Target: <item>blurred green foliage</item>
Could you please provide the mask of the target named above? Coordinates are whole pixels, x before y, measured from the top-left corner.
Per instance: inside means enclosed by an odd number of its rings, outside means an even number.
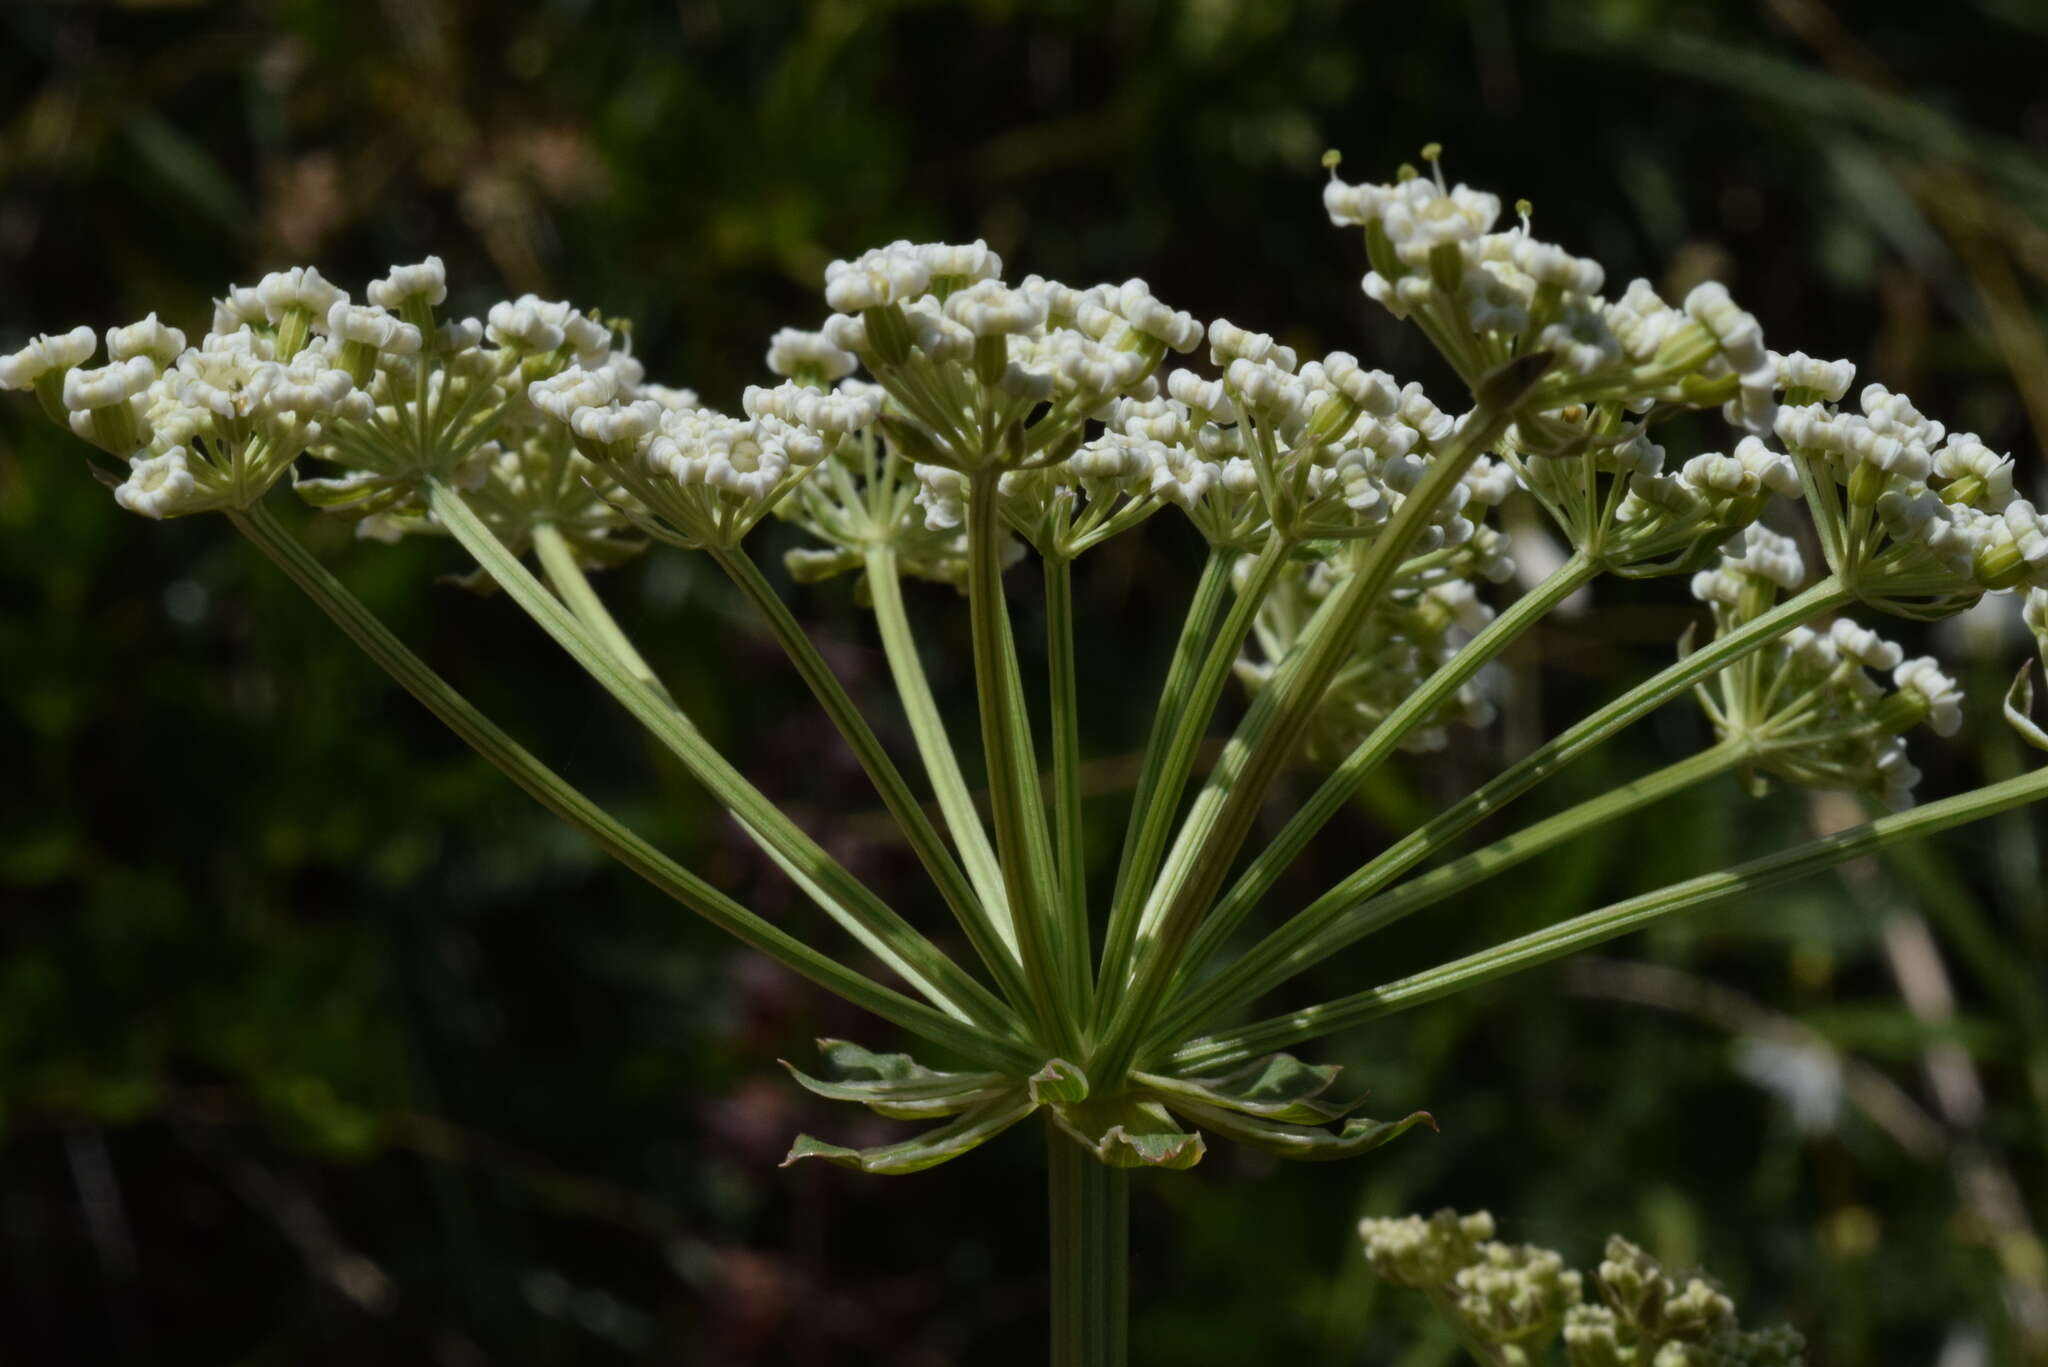
[[[2048,418],[2041,282],[2048,279],[2048,20],[2023,0],[1689,3],[1678,0],[1458,0],[1396,7],[1329,0],[672,0],[283,0],[25,3],[0,6],[0,337],[159,310],[190,329],[225,283],[308,259],[346,285],[431,250],[449,259],[458,305],[529,289],[630,314],[652,373],[730,405],[774,326],[815,322],[823,263],[889,237],[985,237],[1019,268],[1082,282],[1142,272],[1166,300],[1441,383],[1441,370],[1359,296],[1360,251],[1319,212],[1317,156],[1333,144],[1366,176],[1442,139],[1454,175],[1533,200],[1546,231],[1626,277],[1726,278],[1780,346],[1842,356],[2000,447],[2038,449]],[[860,1128],[787,1086],[772,1060],[875,1027],[728,946],[560,832],[392,688],[218,520],[147,526],[119,515],[68,445],[17,404],[0,413],[0,1357],[21,1362],[1033,1362],[1044,1291],[1035,1136],[905,1183],[773,1166],[793,1133]],[[1618,1228],[1674,1265],[1711,1264],[1756,1319],[1793,1321],[1826,1364],[2048,1362],[2048,1027],[2041,818],[2021,815],[1922,852],[1403,1017],[1333,1047],[1392,1111],[1427,1106],[1445,1126],[1348,1167],[1280,1171],[1234,1153],[1140,1185],[1135,1341],[1142,1361],[1447,1362],[1454,1346],[1371,1290],[1350,1229],[1358,1213],[1488,1204],[1522,1235],[1584,1258]],[[437,668],[643,830],[775,916],[802,912],[684,782],[506,607],[433,582],[461,565],[442,545],[351,553],[344,528],[307,521],[306,535]],[[684,558],[663,555],[605,585],[709,732],[881,886],[913,887],[905,853],[875,841],[862,784],[760,630]],[[1373,941],[1299,992],[1325,996],[1781,842],[1816,813],[1792,794],[1752,802],[1726,784]],[[1668,586],[1604,592],[1598,619],[1544,634],[1501,730],[1387,778],[1287,884],[1306,896],[1489,762],[1669,654]],[[1131,748],[1188,588],[1191,547],[1163,527],[1119,545],[1079,583],[1090,753]],[[793,592],[851,684],[888,711],[875,640],[841,585]],[[1674,710],[1536,800],[1545,810],[1697,744],[1698,722]],[[1806,1121],[1734,1065],[1765,1042],[1842,1082],[1840,1109]],[[2012,771],[2022,754],[1989,725],[1980,747],[1920,756],[1937,790]],[[2017,647],[1953,628],[1940,638],[1988,700]],[[964,623],[935,590],[919,610],[961,696]]]

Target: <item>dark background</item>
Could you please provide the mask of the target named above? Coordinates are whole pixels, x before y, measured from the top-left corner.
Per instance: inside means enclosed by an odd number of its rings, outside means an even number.
[[[1435,138],[1454,176],[1535,201],[1539,231],[1605,261],[1610,281],[1726,279],[1778,347],[1841,356],[2032,465],[2047,423],[2048,17],[2028,0],[1344,4],[1334,0],[845,3],[384,0],[0,4],[0,339],[157,311],[197,335],[225,284],[306,260],[353,290],[393,261],[442,253],[461,307],[526,289],[632,315],[651,374],[731,407],[775,326],[816,324],[823,263],[890,238],[988,238],[1014,269],[1084,283],[1142,273],[1166,300],[1445,386],[1434,360],[1360,296],[1361,245],[1322,217],[1318,155],[1340,146],[1350,178],[1381,177]],[[583,847],[437,728],[216,518],[150,525],[116,511],[71,444],[16,400],[0,426],[0,1362],[1021,1363],[1043,1358],[1042,1161],[1030,1126],[958,1163],[907,1181],[775,1165],[796,1131],[874,1139],[889,1127],[800,1094],[774,1064],[827,1033],[886,1044],[889,1033],[728,943]],[[1721,1275],[1751,1320],[1790,1319],[1825,1364],[2047,1362],[2048,1070],[2039,816],[2020,815],[1387,1022],[1316,1052],[1357,1066],[1385,1115],[1428,1107],[1443,1125],[1348,1166],[1284,1168],[1220,1146],[1199,1170],[1137,1180],[1136,1360],[1446,1362],[1453,1346],[1364,1279],[1355,1217],[1457,1203],[1588,1262],[1610,1229]],[[439,542],[366,550],[275,500],[391,623],[492,714],[652,836],[771,915],[813,922],[683,777],[505,605],[436,583],[461,562]],[[601,585],[710,733],[882,888],[915,889],[909,858],[878,838],[860,778],[761,630],[705,565],[665,551]],[[1821,814],[1799,793],[1752,800],[1723,781],[1371,942],[1286,999],[1330,996],[1801,836]],[[1301,899],[1500,760],[1670,656],[1683,586],[1618,587],[1529,643],[1502,727],[1381,780],[1287,884]],[[1082,677],[1089,754],[1114,760],[1136,746],[1191,580],[1192,538],[1163,519],[1081,567]],[[1936,794],[2024,764],[1992,705],[2022,646],[1982,624],[1924,634],[1969,678],[1976,722],[1956,743],[1914,742]],[[844,675],[902,740],[871,628],[842,583],[790,591]],[[1733,1065],[1753,1036],[1789,1039],[1849,1080],[1847,1104],[1807,1124]],[[1675,707],[1530,800],[1542,812],[1687,752],[1702,725]],[[968,689],[963,613],[938,589],[913,594],[946,698]],[[1123,822],[1113,786],[1094,808],[1106,844]]]

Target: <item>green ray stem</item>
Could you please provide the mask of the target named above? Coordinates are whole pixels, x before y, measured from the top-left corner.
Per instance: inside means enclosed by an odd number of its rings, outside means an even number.
[[[1310,841],[1395,751],[1412,730],[1433,715],[1486,665],[1499,656],[1561,602],[1598,576],[1600,565],[1576,553],[1557,570],[1503,611],[1376,726],[1289,820],[1278,835],[1252,861],[1204,921],[1189,945],[1182,981],[1191,981],[1224,945],[1244,919]]]
[[[1305,967],[1304,946],[1321,940],[1331,927],[1416,865],[1595,746],[1724,667],[1751,654],[1793,628],[1845,605],[1853,596],[1832,575],[1737,630],[1710,642],[1586,717],[1389,847],[1286,921],[1217,975],[1218,980],[1263,977],[1279,962]]]
[[[882,743],[808,635],[761,572],[751,556],[739,547],[714,547],[708,552],[766,621],[781,647],[855,756],[1004,996],[1016,1005],[1028,999],[1016,960],[996,932],[975,892]]]
[[[1480,952],[1373,989],[1278,1016],[1238,1030],[1190,1042],[1171,1056],[1170,1065],[1184,1072],[1216,1070],[1448,996],[1604,942],[1680,912],[1703,909],[1747,898],[1902,841],[1921,838],[2048,797],[2048,766],[2017,777],[1870,822],[1732,868],[1694,878],[1595,910]]]
[[[939,1008],[1001,1035],[1015,1036],[1019,1024],[1005,1006],[835,860],[738,772],[675,706],[639,680],[509,550],[451,486],[434,479],[425,486],[428,503],[436,517],[521,608],[695,776],[783,868],[801,876],[796,879],[834,920]]]
[[[653,847],[512,739],[426,664],[261,505],[228,514],[233,524],[317,605],[366,655],[461,739],[543,807],[590,840],[620,864],[710,923],[811,981],[903,1029],[966,1057],[999,1068],[1035,1067],[1035,1055],[888,988],[822,954],[746,908]]]
[[[1581,834],[1734,769],[1752,756],[1748,748],[1740,743],[1722,743],[1529,826],[1361,903],[1290,957],[1209,980],[1177,1001],[1149,1042],[1152,1052],[1161,1052],[1200,1029],[1213,1025],[1219,1016],[1270,991],[1309,966],[1331,956],[1362,937],[1506,871]]]

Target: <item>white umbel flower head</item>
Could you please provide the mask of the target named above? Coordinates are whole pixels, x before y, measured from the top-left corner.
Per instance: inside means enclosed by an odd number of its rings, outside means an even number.
[[[1488,1212],[1462,1214],[1446,1208],[1427,1218],[1415,1216],[1364,1219],[1357,1227],[1367,1261],[1375,1273],[1395,1285],[1421,1289],[1440,1290],[1461,1269],[1479,1257],[1479,1248],[1494,1237],[1497,1226]]]

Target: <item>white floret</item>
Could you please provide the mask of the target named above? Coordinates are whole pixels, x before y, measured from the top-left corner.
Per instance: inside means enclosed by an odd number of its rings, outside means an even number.
[[[1164,344],[1173,351],[1183,354],[1191,352],[1203,339],[1205,328],[1188,313],[1174,310],[1153,296],[1145,280],[1134,278],[1124,282],[1117,293],[1117,310],[1133,329]]]
[[[2013,458],[1995,452],[1970,433],[1951,433],[1942,447],[1933,454],[1932,471],[1947,480],[1974,478],[1985,487],[1980,502],[1993,511],[2001,511],[2015,498]]]
[[[1001,257],[989,248],[984,240],[979,239],[969,244],[918,244],[914,249],[932,277],[972,283],[999,277],[1002,269]]]
[[[776,418],[822,434],[839,435],[852,433],[872,425],[880,415],[881,399],[874,391],[821,391],[791,380],[773,388],[749,386],[743,394],[743,407],[750,416]]]
[[[1933,656],[1923,656],[1897,664],[1893,674],[1894,684],[1900,692],[1916,695],[1928,708],[1927,724],[1938,736],[1949,737],[1959,730],[1962,720],[1962,692],[1956,681],[1942,671]]]
[[[1733,369],[1740,374],[1767,368],[1775,381],[1776,370],[1764,345],[1760,326],[1755,318],[1735,304],[1724,285],[1710,281],[1695,287],[1687,296],[1683,304],[1684,312],[1713,336]]]
[[[999,336],[1032,332],[1042,327],[1046,316],[1043,302],[1024,292],[1010,289],[997,280],[983,279],[951,294],[943,305],[946,315],[977,337]]]
[[[783,327],[772,336],[766,358],[767,368],[774,374],[785,377],[814,373],[827,382],[838,380],[853,373],[859,363],[851,350],[833,344],[824,333]]]
[[[572,312],[568,304],[558,301],[547,301],[529,293],[514,301],[501,301],[488,309],[485,333],[495,344],[534,353],[552,352],[564,345]]]
[[[1338,393],[1365,413],[1375,418],[1388,418],[1398,413],[1403,398],[1395,380],[1383,371],[1363,369],[1351,354],[1336,351],[1323,360],[1322,369],[1325,379]]]
[[[28,390],[43,376],[54,370],[68,370],[90,359],[96,349],[97,339],[91,328],[82,326],[61,334],[47,334],[36,337],[15,353],[0,357],[0,389]]]
[[[156,366],[148,357],[136,356],[91,369],[74,367],[66,372],[63,385],[63,405],[74,414],[116,405],[143,393],[156,377]]]
[[[211,333],[226,335],[245,327],[261,327],[269,325],[264,304],[255,287],[230,285],[225,296],[215,301],[211,327]]]
[[[1511,260],[1516,268],[1540,285],[1548,285],[1589,295],[1598,294],[1604,282],[1604,270],[1596,261],[1573,256],[1558,246],[1526,237],[1517,237],[1511,247]]]
[[[1770,357],[1776,376],[1776,385],[1781,392],[1797,388],[1813,392],[1821,402],[1836,403],[1843,398],[1854,378],[1855,365],[1847,360],[1828,361],[1807,356],[1803,351],[1786,354],[1771,352]]]
[[[666,411],[660,403],[642,398],[633,402],[602,407],[585,407],[574,410],[568,420],[571,431],[578,438],[602,447],[613,447],[636,442],[657,430],[661,414]]]
[[[825,275],[825,297],[829,306],[838,313],[853,314],[889,303],[899,303],[925,294],[933,274],[924,250],[902,240],[884,247],[873,249],[852,260],[836,260],[828,264]]]
[[[1293,349],[1278,345],[1270,335],[1242,329],[1224,319],[1218,319],[1208,326],[1211,362],[1220,367],[1227,367],[1232,361],[1241,359],[1257,363],[1270,364],[1281,370],[1291,372],[1297,367],[1297,357]]]
[[[422,347],[422,338],[418,328],[406,323],[380,306],[352,304],[343,300],[335,303],[327,315],[326,324],[329,335],[339,342],[364,344],[384,352],[403,355],[416,354]]]
[[[394,265],[384,279],[371,282],[365,291],[372,304],[395,311],[409,298],[422,297],[429,306],[438,306],[446,300],[447,292],[445,268],[439,256],[430,256],[418,264]]]
[[[1218,422],[1234,422],[1235,411],[1220,379],[1207,379],[1191,371],[1176,370],[1168,374],[1166,384],[1168,395],[1187,408]]]
[[[186,338],[182,330],[159,323],[157,314],[152,312],[139,322],[108,330],[105,338],[109,360],[123,361],[142,356],[152,361],[159,372],[171,366],[177,357],[186,347]]]
[[[1902,650],[1897,644],[1885,640],[1874,632],[1844,617],[1835,621],[1830,628],[1831,640],[1841,655],[1873,670],[1882,671],[1898,668],[1903,658]]]
[[[262,305],[266,319],[273,325],[281,323],[288,311],[300,309],[322,325],[334,304],[347,298],[345,292],[324,279],[315,267],[294,267],[264,276],[254,290]]]
[[[572,366],[544,379],[530,383],[526,393],[534,407],[559,422],[569,423],[578,411],[588,409],[601,409],[613,403],[620,394],[616,376],[602,369],[591,370]]]
[[[131,463],[128,478],[113,491],[118,506],[156,520],[181,511],[198,494],[198,487],[189,469],[187,449],[178,446],[157,456],[138,459]]]

